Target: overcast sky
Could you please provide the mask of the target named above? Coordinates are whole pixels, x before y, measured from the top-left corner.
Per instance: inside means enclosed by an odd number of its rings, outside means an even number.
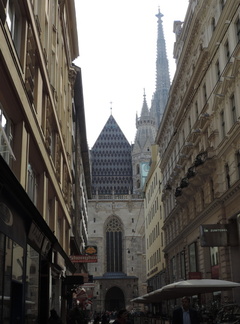
[[[173,49],[175,38],[173,31],[173,21],[178,20],[184,20],[189,0],[75,0],[80,56],[74,63],[82,68],[84,102],[89,149],[93,146],[111,113],[130,143],[134,142],[136,131],[135,123],[136,113],[140,114],[143,101],[143,89],[145,89],[147,102],[150,108],[151,99],[155,89],[157,36],[157,19],[158,7],[164,16],[162,18],[171,78],[172,80],[175,69],[175,63],[173,57]]]

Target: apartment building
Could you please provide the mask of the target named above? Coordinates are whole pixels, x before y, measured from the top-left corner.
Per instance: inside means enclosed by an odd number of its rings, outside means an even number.
[[[161,161],[158,150],[160,148],[156,144],[151,147],[152,155],[152,160],[151,158],[150,168],[144,189],[145,196],[144,203],[145,232],[146,246],[146,262],[147,284],[147,291],[148,293],[160,288],[165,285],[166,279],[165,277],[166,273],[164,251],[163,253],[164,245],[164,234],[163,230],[164,212],[163,203],[161,198],[161,194],[162,185],[161,187],[162,178],[161,171],[159,166]]]
[[[176,73],[170,90],[168,102],[158,132],[156,140],[161,158],[160,166],[162,173],[162,182],[163,190],[165,246],[164,251],[166,259],[166,284],[182,279],[210,278],[240,281],[239,245],[240,183],[240,131],[239,124],[240,116],[239,75],[240,59],[240,1],[224,0],[199,0],[190,2],[184,22],[174,22],[176,41],[174,45],[174,55],[177,65]],[[218,298],[239,302],[239,290],[219,293]]]
[[[88,160],[86,148],[85,128],[82,128],[81,139],[82,149],[77,152],[86,154],[75,182],[76,158],[73,159],[75,132],[73,116],[76,108],[80,105],[73,96],[75,80],[78,72],[71,62],[78,56],[78,47],[74,1],[40,0],[25,0],[21,1],[3,0],[0,4],[0,161],[1,168],[0,177],[1,188],[0,204],[0,322],[17,323],[46,323],[50,308],[55,308],[59,314],[65,315],[67,302],[63,293],[65,279],[77,270],[68,257],[72,251],[76,253],[77,246],[81,250],[87,240],[86,213],[87,180],[89,175],[85,178],[83,172],[88,169]],[[73,195],[77,185],[81,186],[81,210],[76,215]],[[80,229],[72,227],[72,219],[80,216],[85,213]],[[74,242],[73,238],[76,234],[80,235]],[[82,104],[79,109],[85,109]],[[74,220],[74,225],[79,224]]]

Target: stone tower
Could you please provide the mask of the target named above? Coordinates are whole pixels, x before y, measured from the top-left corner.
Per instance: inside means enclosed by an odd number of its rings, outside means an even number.
[[[141,193],[146,178],[148,173],[151,156],[151,145],[154,144],[157,131],[167,102],[169,89],[170,89],[170,82],[168,62],[162,22],[162,15],[159,8],[158,14],[156,16],[158,20],[157,56],[156,63],[156,87],[154,92],[150,110],[148,107],[144,91],[144,99],[140,117],[137,116],[136,121],[136,126],[137,130],[132,153],[133,181],[133,193]]]
[[[93,309],[99,312],[103,310],[115,311],[125,307],[131,307],[131,299],[139,295],[146,293],[146,276],[145,253],[143,199],[136,195],[132,195],[132,175],[131,146],[126,139],[120,128],[111,114],[91,151],[92,179],[92,189],[93,193],[92,198],[89,202],[89,206],[88,213],[89,217],[88,221],[89,237],[88,244],[97,247],[98,263],[89,264],[88,271],[93,277],[95,287],[93,294]]]
[[[153,114],[151,114],[147,104],[145,92],[144,95],[143,103],[140,117],[136,116],[136,124],[137,132],[136,134],[132,152],[133,177],[133,192],[140,194],[149,170],[149,163],[151,156],[151,146],[154,142],[156,135],[156,129],[155,124],[156,122]]]

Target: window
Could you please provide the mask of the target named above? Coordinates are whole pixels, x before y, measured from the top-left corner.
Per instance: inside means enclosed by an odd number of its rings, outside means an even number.
[[[185,139],[185,132],[183,128],[182,133],[182,139],[184,145]]]
[[[218,81],[220,77],[220,66],[219,61],[218,59],[215,65],[216,69],[216,77]]]
[[[215,266],[219,264],[219,248],[217,247],[210,247],[211,264],[211,266]]]
[[[36,173],[32,167],[30,163],[28,165],[28,185],[27,192],[30,198],[36,206],[37,202],[37,189],[38,185],[37,181],[37,177]]]
[[[181,271],[180,275],[181,279],[185,279],[186,277],[186,273],[185,258],[185,251],[183,251],[185,250],[181,251],[180,256],[180,273]]]
[[[204,103],[208,102],[207,101],[207,93],[206,84],[204,84],[203,87],[203,93]]]
[[[240,153],[239,150],[236,154],[236,159],[238,174],[238,178],[240,178]]]
[[[230,187],[230,173],[229,166],[227,163],[225,166],[225,171],[226,181],[227,189],[231,188]]]
[[[237,121],[236,107],[235,102],[235,98],[234,93],[230,98],[231,113],[232,117],[232,122],[234,125]]]
[[[220,114],[221,129],[222,131],[222,137],[225,137],[226,133],[225,128],[225,120],[224,111],[222,110]]]
[[[210,196],[212,202],[214,198],[214,183],[212,179],[210,179]]]
[[[196,100],[195,105],[195,117],[197,121],[197,119],[199,114],[198,107],[198,103]]]
[[[25,273],[24,260],[24,249],[18,244],[0,232],[0,283],[0,297],[1,301],[0,306],[0,323],[17,323],[20,317],[21,319],[22,317],[23,293],[24,289],[24,279],[31,274]],[[36,283],[35,288],[38,292],[38,286]],[[29,303],[33,308],[34,306]],[[33,319],[34,322],[34,316]]]
[[[35,320],[37,320],[38,312],[38,296],[39,274],[39,255],[31,246],[27,245],[27,249],[26,270],[26,274],[27,272],[26,281],[26,299],[30,302],[25,304],[26,310],[26,314],[32,313],[31,314]]]
[[[7,17],[6,21],[12,36],[13,41],[18,55],[20,58],[21,51],[22,39],[23,23],[22,14],[20,9],[19,2],[18,0],[8,0],[7,5]]]
[[[176,259],[174,256],[170,261],[170,269],[171,281],[175,281],[177,277],[176,268]]]
[[[136,169],[136,173],[139,174],[140,174],[140,168],[139,164],[137,164]]]
[[[112,217],[109,221],[106,228],[106,236],[107,266],[107,272],[122,272],[122,249],[123,251],[122,244],[122,226],[119,219],[116,217]]]
[[[196,251],[197,249],[195,241],[194,243],[190,244],[188,248],[189,256],[189,268],[190,272],[197,272],[197,251]]]
[[[240,19],[239,16],[235,24],[236,28],[236,33],[238,43],[240,40]]]
[[[215,19],[216,18],[212,17],[211,22],[211,27],[213,33],[216,27]]]
[[[52,130],[50,134],[50,153],[54,163],[55,163],[56,151],[56,141],[57,135],[55,131],[56,130]]]
[[[225,5],[225,0],[220,0],[220,6],[221,10],[223,10]]]
[[[0,153],[8,164],[10,161],[10,157],[11,157],[15,158],[12,150],[11,145],[13,137],[12,133],[13,129],[12,128],[12,124],[10,120],[4,112],[0,103]]]
[[[229,44],[228,40],[227,40],[224,47],[225,47],[225,52],[226,60],[229,61],[230,57],[230,53]]]
[[[140,188],[140,180],[137,180],[137,188]]]
[[[191,132],[191,119],[189,115],[188,119],[188,123],[189,133]]]

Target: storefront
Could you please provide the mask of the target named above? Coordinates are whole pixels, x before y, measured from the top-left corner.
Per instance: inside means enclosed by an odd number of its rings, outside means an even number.
[[[0,165],[1,169],[0,178],[0,285],[0,323],[19,323],[24,324],[41,322],[42,323],[46,322],[49,315],[50,307],[57,304],[62,311],[61,296],[62,281],[67,272],[73,273],[75,268],[59,244],[56,238],[44,220],[6,164],[0,157]]]

